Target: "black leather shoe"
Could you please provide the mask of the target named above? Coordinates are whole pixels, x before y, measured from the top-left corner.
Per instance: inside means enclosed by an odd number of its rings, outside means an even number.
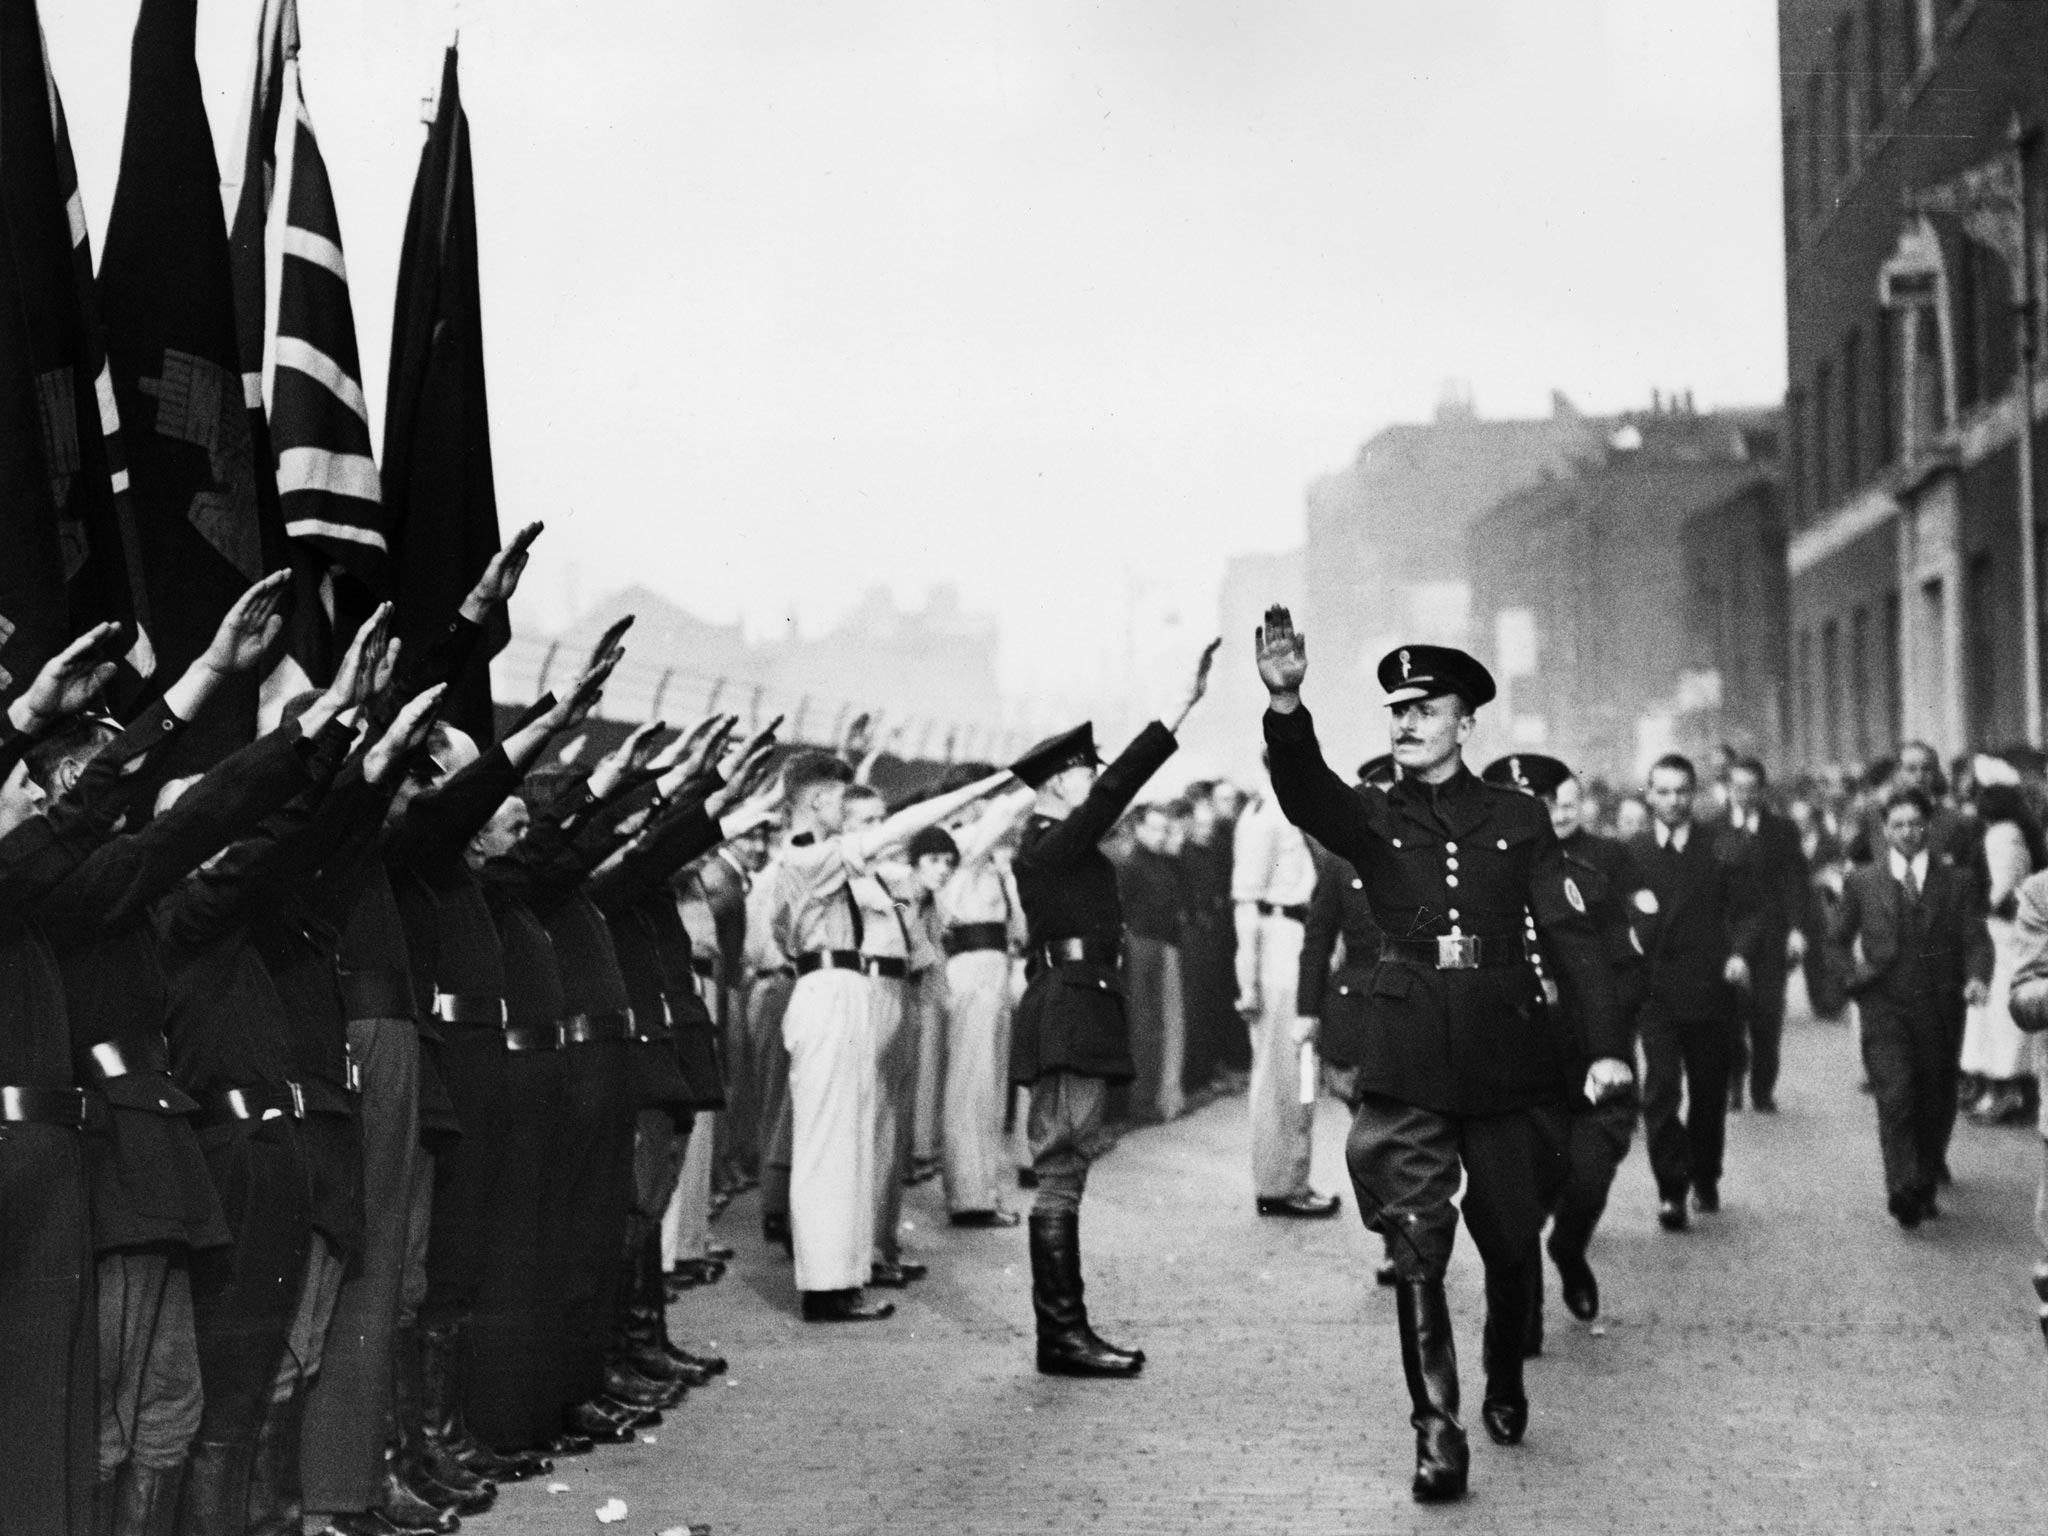
[[[716,1244],[707,1244],[703,1257],[723,1264],[729,1262],[736,1258],[736,1250],[728,1246]]]
[[[430,1533],[434,1536],[450,1536],[460,1528],[460,1519],[454,1509],[439,1506],[422,1498],[399,1477],[396,1469],[387,1464],[382,1498],[375,1511],[401,1530]]]
[[[1890,1213],[1902,1228],[1909,1230],[1917,1228],[1921,1221],[1923,1212],[1922,1204],[1917,1194],[1902,1192],[1889,1197],[1887,1206]]]
[[[1334,1195],[1322,1196],[1310,1191],[1287,1197],[1258,1197],[1256,1204],[1257,1213],[1261,1216],[1313,1219],[1323,1219],[1335,1216],[1341,1208],[1341,1198]]]
[[[761,1230],[764,1242],[787,1249],[791,1246],[792,1238],[789,1217],[786,1212],[763,1212]]]
[[[1701,1184],[1695,1188],[1693,1196],[1695,1208],[1702,1213],[1711,1214],[1718,1213],[1721,1209],[1717,1184]]]
[[[548,1456],[533,1451],[496,1452],[477,1444],[474,1448],[466,1447],[456,1453],[463,1463],[480,1476],[502,1484],[524,1481],[553,1472],[554,1466]]]
[[[1018,1213],[1004,1209],[958,1211],[950,1213],[948,1219],[950,1226],[966,1228],[1010,1228],[1019,1225],[1023,1219]]]
[[[1679,1232],[1687,1229],[1689,1222],[1685,1198],[1681,1195],[1661,1200],[1657,1218],[1661,1227],[1668,1232]]]
[[[603,1379],[605,1396],[636,1409],[665,1409],[681,1401],[686,1390],[681,1383],[662,1383],[653,1381],[621,1364],[614,1363],[606,1368]]]
[[[1383,1259],[1375,1268],[1374,1276],[1376,1285],[1392,1289],[1398,1282],[1398,1272],[1393,1259]]]
[[[927,1265],[906,1261],[880,1261],[871,1267],[870,1285],[896,1289],[905,1289],[912,1283],[926,1277],[929,1271]]]
[[[542,1449],[546,1454],[537,1458],[544,1461],[550,1458],[573,1458],[589,1454],[594,1448],[594,1442],[589,1436],[569,1430],[565,1430],[548,1440]]]
[[[892,1302],[869,1302],[856,1290],[802,1292],[802,1316],[808,1322],[856,1322],[886,1319],[894,1315],[896,1308]]]
[[[727,1372],[728,1363],[725,1357],[716,1354],[692,1351],[664,1339],[662,1347],[669,1356],[680,1363],[700,1370],[711,1376],[716,1376]]]
[[[1754,1099],[1753,1108],[1757,1113],[1771,1115],[1778,1113],[1778,1108],[1773,1097],[1762,1096]]]
[[[2040,1303],[2039,1321],[2044,1337],[2044,1342],[2048,1342],[2048,1260],[2044,1260],[2037,1264],[2032,1274],[2032,1284]]]
[[[1017,1173],[1017,1181],[1019,1189],[1035,1190],[1038,1186],[1039,1180],[1034,1168],[1020,1168]]]
[[[1553,1240],[1546,1248],[1558,1272],[1562,1298],[1571,1315],[1581,1321],[1589,1322],[1599,1317],[1600,1299],[1597,1279],[1583,1254],[1563,1249]]]
[[[599,1444],[623,1444],[632,1442],[635,1437],[635,1425],[614,1416],[597,1403],[587,1402],[572,1406],[565,1415],[568,1427],[573,1434]],[[558,1442],[550,1445],[553,1455],[569,1454],[557,1448]]]
[[[403,1536],[403,1528],[397,1526],[374,1511],[339,1512],[316,1517],[308,1517],[304,1526],[304,1536]]]

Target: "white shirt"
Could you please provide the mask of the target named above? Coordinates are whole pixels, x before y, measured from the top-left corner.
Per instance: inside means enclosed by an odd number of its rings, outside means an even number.
[[[1262,795],[1239,819],[1234,836],[1232,894],[1235,903],[1264,902],[1278,906],[1305,906],[1312,898],[1316,882],[1315,863],[1302,833],[1285,816],[1271,797]]]
[[[1690,821],[1674,830],[1661,821],[1655,821],[1654,825],[1657,844],[1659,848],[1670,847],[1681,853],[1686,849],[1691,829]]]
[[[1924,849],[1909,862],[1896,849],[1889,851],[1889,864],[1893,878],[1902,886],[1924,895],[1929,865],[1929,852]],[[1909,885],[1908,878],[1909,869],[1912,878]]]

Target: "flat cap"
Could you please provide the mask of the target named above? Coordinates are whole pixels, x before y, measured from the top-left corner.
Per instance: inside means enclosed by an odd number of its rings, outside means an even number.
[[[1553,756],[1524,753],[1505,756],[1487,765],[1480,776],[1487,783],[1514,788],[1541,798],[1552,796],[1564,781],[1574,776],[1568,765]]]
[[[1446,694],[1457,694],[1475,709],[1494,700],[1497,686],[1488,670],[1475,658],[1457,648],[1428,645],[1412,645],[1396,649],[1384,657],[1377,670],[1378,681],[1387,694],[1386,704],[1392,707]]]
[[[1071,730],[1052,736],[1032,747],[1011,765],[1011,771],[1023,782],[1036,790],[1062,771],[1075,766],[1099,766],[1101,761],[1094,740],[1092,722],[1085,722]]]

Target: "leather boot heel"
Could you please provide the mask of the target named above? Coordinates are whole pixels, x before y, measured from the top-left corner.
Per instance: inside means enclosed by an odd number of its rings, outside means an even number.
[[[1460,1398],[1455,1350],[1447,1302],[1441,1281],[1403,1280],[1395,1286],[1404,1373],[1411,1395],[1411,1422],[1416,1432],[1416,1466],[1411,1491],[1417,1502],[1445,1502],[1462,1498],[1468,1489],[1469,1445],[1457,1418]]]
[[[1481,1416],[1488,1434],[1498,1445],[1511,1446],[1521,1443],[1527,1428],[1528,1410],[1524,1379],[1532,1260],[1527,1263],[1489,1268],[1486,1279],[1487,1313],[1482,1339],[1482,1360],[1486,1383]]]

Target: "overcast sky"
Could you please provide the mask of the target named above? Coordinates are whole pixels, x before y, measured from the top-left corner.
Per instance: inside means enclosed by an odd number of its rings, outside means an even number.
[[[1374,0],[1322,5],[1143,0],[1106,4],[614,0],[301,0],[305,90],[339,200],[372,407],[380,423],[398,247],[439,52],[458,23],[477,177],[493,425],[503,518],[547,517],[526,612],[543,623],[630,580],[764,637],[791,619],[817,633],[876,582],[915,602],[937,580],[1003,621],[1005,683],[1016,692],[1085,697],[1121,643],[1123,595],[1133,574],[1206,614],[1226,555],[1298,542],[1305,486],[1385,422],[1428,415],[1447,377],[1468,381],[1482,415],[1543,413],[1553,386],[1600,411],[1645,403],[1652,387],[1696,389],[1701,405],[1776,401],[1784,380],[1775,7],[1770,0]],[[43,0],[97,248],[115,187],[135,0]],[[201,0],[201,62],[222,163],[231,175],[259,0]]]

